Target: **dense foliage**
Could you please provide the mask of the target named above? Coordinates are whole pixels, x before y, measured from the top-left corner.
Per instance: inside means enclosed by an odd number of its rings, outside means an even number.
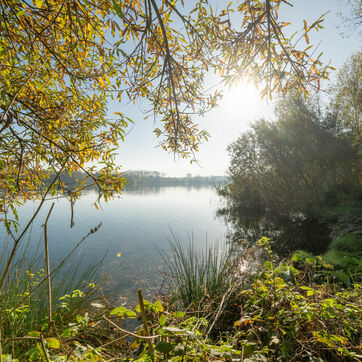
[[[252,130],[244,134],[228,148],[231,154],[230,183],[220,193],[227,199],[227,207],[220,212],[240,226],[257,232],[281,233],[279,237],[280,242],[287,243],[286,248],[308,248],[313,241],[313,234],[321,227],[318,223],[323,220],[327,211],[355,199],[360,183],[360,158],[357,150],[353,148],[347,138],[335,130],[333,116],[329,115],[322,120],[314,111],[300,100],[294,100],[278,110],[278,120],[274,122],[260,121],[252,126]],[[298,240],[298,229],[301,229],[306,237]],[[313,247],[323,249],[326,244]],[[305,239],[311,239],[308,243]]]
[[[228,148],[231,159],[229,170],[229,184],[220,190],[227,204],[219,212],[235,225],[237,231],[236,238],[245,238],[253,240],[261,235],[269,235],[277,240],[275,247],[284,252],[301,248],[319,253],[324,250],[330,241],[329,235],[335,222],[342,213],[337,213],[350,204],[358,204],[361,209],[361,172],[362,168],[360,144],[361,134],[361,94],[360,53],[352,57],[340,72],[330,105],[324,110],[318,100],[305,101],[299,98],[280,99],[275,111],[275,121],[260,120],[252,125],[251,130],[244,133]]]
[[[223,176],[193,176],[189,175],[186,177],[169,177],[157,171],[148,171],[144,170],[136,171],[131,170],[123,173],[123,177],[126,177],[125,189],[130,190],[137,188],[155,188],[165,186],[187,186],[199,187],[206,186],[223,185],[227,177]],[[72,190],[77,184],[77,180],[84,180],[88,188],[96,188],[96,184],[91,180],[87,178],[87,174],[80,171],[76,171],[71,174],[71,176],[66,172],[62,172],[59,176],[65,186],[68,190]],[[45,182],[47,184],[51,183],[56,176],[53,172]]]
[[[353,139],[355,144],[361,146],[362,138],[362,127],[361,123],[362,115],[362,52],[360,51],[349,58],[339,73],[336,84],[333,88],[333,100],[331,105],[334,110],[343,124],[343,129],[350,133]]]
[[[249,0],[239,5],[225,2],[221,8],[214,8],[204,1],[188,4],[181,1],[128,1],[94,0],[79,1],[51,0],[7,0],[0,3],[0,189],[0,218],[8,220],[2,216],[9,206],[13,206],[20,195],[23,200],[39,196],[39,187],[48,171],[77,171],[81,169],[94,179],[102,196],[107,197],[124,189],[124,180],[114,162],[118,142],[123,139],[130,119],[121,112],[107,113],[111,100],[147,100],[159,122],[155,129],[163,148],[186,157],[193,157],[200,143],[209,137],[207,132],[198,128],[192,119],[193,114],[201,114],[215,106],[220,94],[206,94],[203,79],[210,69],[220,74],[228,84],[243,75],[264,85],[263,93],[296,91],[308,93],[308,85],[319,87],[320,80],[328,78],[329,66],[322,65],[320,57],[310,58],[311,49],[284,36],[283,30],[289,24],[278,19],[278,6],[290,6],[284,0]],[[300,35],[309,44],[309,32],[322,28],[322,16],[311,24],[305,23]],[[58,178],[55,183],[65,187]],[[74,189],[70,197],[77,197]],[[78,190],[85,185],[80,182]]]
[[[316,256],[303,252],[298,252],[290,259],[279,262],[272,252],[269,239],[263,237],[248,254],[264,251],[264,261],[255,269],[230,273],[225,285],[220,285],[219,292],[212,296],[214,303],[210,303],[207,286],[193,284],[193,293],[204,292],[205,299],[180,310],[165,299],[152,302],[140,299],[140,304],[134,309],[129,309],[122,305],[111,309],[99,303],[87,304],[86,310],[76,309],[71,305],[85,297],[81,291],[76,291],[58,299],[57,322],[51,329],[46,323],[38,329],[21,328],[24,336],[13,341],[7,333],[4,337],[4,361],[19,361],[10,356],[15,351],[20,360],[67,361],[97,361],[118,360],[141,361],[214,361],[218,360],[231,361],[235,359],[246,361],[292,360],[299,361],[359,361],[362,355],[360,330],[362,311],[362,289],[358,281],[358,269],[348,270],[322,256]],[[19,325],[19,321],[25,321],[32,313],[29,308],[19,308],[7,316],[7,320]],[[142,318],[142,325],[132,332],[123,327],[127,319]],[[190,298],[181,291],[175,288],[175,296],[179,298]],[[350,251],[357,252],[360,245],[349,244]],[[351,280],[347,281],[341,274],[342,270],[350,274]],[[74,319],[69,319],[69,311],[78,312]],[[230,284],[236,286],[232,293],[228,294]],[[35,274],[29,274],[30,281],[35,279]],[[185,274],[179,273],[179,279],[186,278]],[[339,255],[342,260],[344,251],[339,251]],[[183,262],[180,254],[178,262]]]

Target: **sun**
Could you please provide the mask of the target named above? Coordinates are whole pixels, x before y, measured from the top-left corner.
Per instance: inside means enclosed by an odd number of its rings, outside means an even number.
[[[255,105],[261,101],[260,92],[252,83],[245,81],[240,81],[239,83],[234,85],[230,87],[225,87],[224,92],[225,96],[231,100],[229,101],[237,102],[241,104],[251,106]]]
[[[266,99],[261,99],[260,90],[253,84],[242,79],[239,83],[232,86],[231,87],[227,86],[222,89],[223,95],[222,106],[226,113],[225,116],[242,118],[246,121],[251,121],[265,116],[269,116],[270,113],[271,105]]]

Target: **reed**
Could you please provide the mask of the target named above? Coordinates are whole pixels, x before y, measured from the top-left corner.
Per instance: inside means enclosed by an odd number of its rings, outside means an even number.
[[[185,307],[192,305],[199,305],[201,301],[206,299],[212,300],[221,295],[227,290],[232,280],[232,264],[230,260],[230,252],[227,246],[220,247],[218,244],[208,245],[201,250],[196,248],[192,236],[185,247],[176,236],[172,232],[172,239],[169,241],[171,250],[170,253],[160,252],[166,267],[166,271],[167,281],[172,295],[176,299]]]

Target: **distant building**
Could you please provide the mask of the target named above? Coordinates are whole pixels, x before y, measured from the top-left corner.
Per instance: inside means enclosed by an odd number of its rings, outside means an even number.
[[[193,177],[192,176],[192,174],[191,173],[187,173],[186,177],[189,178]]]

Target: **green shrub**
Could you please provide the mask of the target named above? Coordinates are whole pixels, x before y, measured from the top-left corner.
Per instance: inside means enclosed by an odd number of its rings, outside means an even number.
[[[346,361],[358,360],[362,357],[360,343],[360,327],[362,323],[362,285],[356,284],[347,289],[339,287],[334,283],[330,283],[326,277],[322,283],[314,284],[315,274],[320,276],[322,268],[327,272],[331,266],[326,264],[322,257],[316,257],[308,253],[300,252],[293,256],[293,265],[289,262],[278,264],[268,248],[270,259],[265,262],[253,284],[246,290],[241,291],[239,300],[240,310],[240,316],[235,322],[234,340],[244,352],[244,356],[253,360]],[[291,274],[292,278],[285,277]]]

